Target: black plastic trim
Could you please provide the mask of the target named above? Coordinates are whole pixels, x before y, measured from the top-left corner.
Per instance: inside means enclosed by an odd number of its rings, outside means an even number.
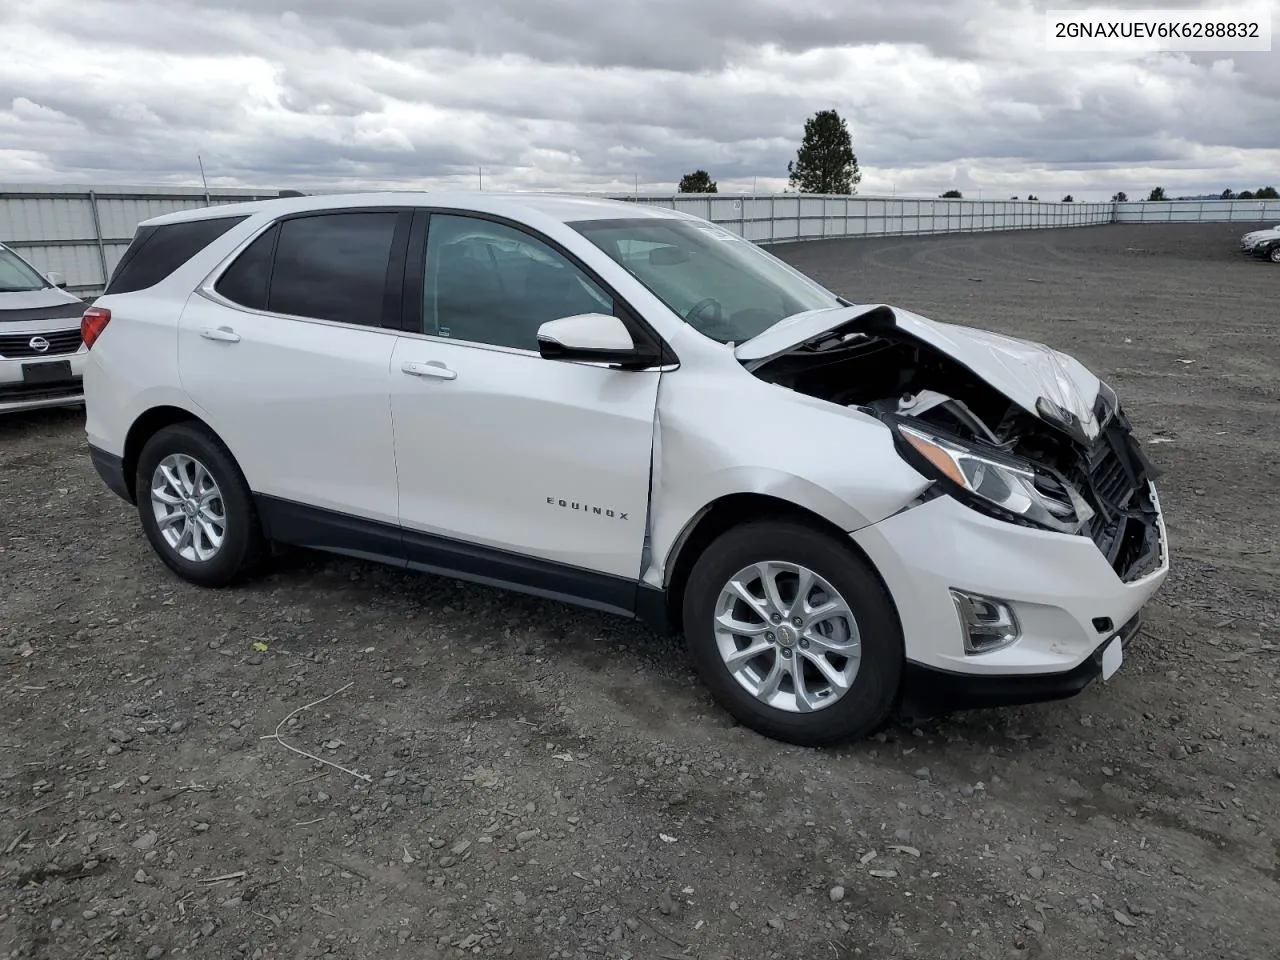
[[[402,537],[410,569],[445,575],[626,616],[635,616],[637,581],[594,572],[579,568],[405,529]]]
[[[1101,674],[1102,655],[1106,646],[1118,634],[1124,648],[1140,633],[1142,615],[1136,614],[1119,631],[1106,639],[1081,664],[1069,671],[1047,674],[1017,675],[990,675],[964,674],[941,670],[910,661],[905,664],[899,712],[912,716],[935,716],[955,711],[1022,705],[1067,699],[1080,693]]]
[[[635,617],[651,629],[663,635],[670,635],[676,632],[676,626],[670,605],[670,596],[666,590],[641,582],[637,586],[635,604]]]
[[[394,229],[384,289],[384,301],[380,326],[389,329],[400,329],[402,324],[404,288],[406,269],[406,251],[409,245],[411,229],[413,225],[413,210],[401,209]]]
[[[400,329],[412,333],[424,333],[424,295],[426,236],[428,231],[430,215],[429,211],[415,209],[413,212],[403,275],[402,306],[399,322]]]
[[[122,499],[131,504],[135,502],[130,490],[125,476],[123,459],[91,444],[88,445],[91,462],[98,474],[108,488]]]
[[[569,362],[600,363],[615,365],[625,369],[644,370],[660,364],[661,356],[647,345],[620,350],[604,349],[575,348],[567,347],[553,340],[538,338],[539,355],[545,359]]]
[[[0,309],[0,333],[5,324],[50,319],[79,318],[90,305],[87,301],[80,300],[72,303],[61,303],[42,307],[15,309]]]
[[[255,504],[266,538],[275,541],[385,563],[402,568],[406,565],[399,527],[266,495],[254,494]]]
[[[619,577],[413,530],[257,493],[254,500],[266,535],[271,540],[450,577],[643,620],[652,626],[665,619],[665,593],[624,577]]]

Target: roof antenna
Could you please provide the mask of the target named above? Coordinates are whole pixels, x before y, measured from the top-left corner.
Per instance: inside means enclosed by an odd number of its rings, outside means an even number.
[[[201,175],[206,201],[208,204],[211,200],[201,156],[197,153],[197,158]]]

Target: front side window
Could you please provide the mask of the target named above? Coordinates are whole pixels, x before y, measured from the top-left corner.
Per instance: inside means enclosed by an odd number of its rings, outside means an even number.
[[[281,222],[266,300],[268,311],[295,316],[370,326],[381,325],[394,237],[399,214],[395,211],[339,213],[299,217]],[[260,275],[246,269],[246,288],[256,292]],[[242,257],[254,253],[252,245]]]
[[[0,293],[27,292],[44,289],[51,286],[41,275],[10,250],[0,246]]]
[[[467,216],[432,214],[427,239],[423,315],[425,333],[469,342],[537,351],[537,329],[547,321],[585,313],[613,313],[613,299],[571,262],[545,243],[528,234],[502,224]]]
[[[625,269],[686,322],[705,335],[720,342],[741,343],[787,317],[803,311],[841,306],[841,300],[754,244],[709,223],[669,218],[650,217],[618,220],[583,221],[569,224]]]

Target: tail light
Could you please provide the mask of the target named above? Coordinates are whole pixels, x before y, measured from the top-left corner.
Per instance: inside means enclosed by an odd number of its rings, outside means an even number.
[[[111,312],[108,308],[90,307],[83,314],[81,322],[81,338],[87,349],[91,348],[108,324],[111,318]]]

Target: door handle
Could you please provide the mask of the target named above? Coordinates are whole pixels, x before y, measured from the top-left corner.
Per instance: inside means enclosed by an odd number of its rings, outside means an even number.
[[[402,365],[402,372],[414,376],[450,380],[456,379],[457,373],[447,367],[439,361],[429,361],[421,363],[406,360]]]
[[[206,328],[200,331],[200,335],[207,340],[234,343],[240,341],[241,337],[229,327],[224,326],[216,328]]]

